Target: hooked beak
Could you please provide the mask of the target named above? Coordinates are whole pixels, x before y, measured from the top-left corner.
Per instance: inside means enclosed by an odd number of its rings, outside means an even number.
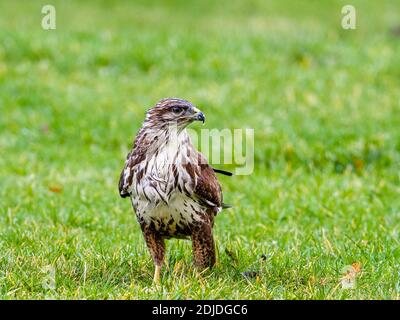
[[[205,117],[203,113],[202,112],[198,112],[200,113],[197,113],[196,118],[196,120],[201,121],[202,121],[203,125],[205,122]]]
[[[202,121],[203,125],[205,122],[205,117],[204,115],[199,109],[195,108],[193,109],[194,113],[195,111],[194,120],[198,121]]]

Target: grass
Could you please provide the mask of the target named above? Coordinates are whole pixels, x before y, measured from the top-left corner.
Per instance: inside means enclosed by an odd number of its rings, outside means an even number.
[[[389,31],[400,23],[397,1],[352,1],[357,10],[357,30],[345,31],[340,26],[340,9],[347,1],[231,1],[227,3],[208,1],[175,1],[158,3],[122,1],[52,1],[57,10],[57,30],[45,31],[40,28],[42,1],[2,1],[0,8],[0,298],[5,299],[184,299],[400,299],[400,293],[400,176],[399,171],[400,149],[400,38]],[[129,202],[118,198],[117,183],[124,158],[143,119],[145,110],[159,99],[168,96],[187,98],[200,107],[207,117],[206,128],[255,128],[255,171],[249,176],[221,177],[226,202],[235,206],[217,217],[215,231],[219,262],[213,271],[199,275],[192,266],[190,242],[171,240],[167,243],[169,270],[163,271],[162,288],[152,286],[153,267]],[[345,267],[354,263],[360,265],[354,290],[342,288],[341,281]],[[256,278],[242,277],[244,271],[258,271]],[[56,277],[54,286],[45,285],[53,271]]]

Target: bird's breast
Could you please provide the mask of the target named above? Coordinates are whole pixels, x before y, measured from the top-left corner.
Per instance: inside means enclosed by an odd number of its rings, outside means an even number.
[[[136,170],[139,173],[135,175],[135,187],[132,196],[132,203],[135,209],[139,223],[150,225],[156,230],[164,234],[169,234],[172,236],[189,231],[192,224],[203,219],[204,207],[203,209],[193,196],[193,192],[196,181],[196,177],[187,172],[187,164],[194,160],[190,158],[196,155],[189,150],[191,145],[182,144],[177,146],[166,146],[148,157]]]
[[[178,193],[173,195],[168,203],[161,203],[155,207],[148,207],[142,210],[136,210],[138,220],[140,223],[144,223],[151,226],[156,231],[166,236],[171,236],[190,235],[191,226],[197,222],[202,221],[204,217],[203,213],[204,211],[200,204],[193,199],[181,193]]]

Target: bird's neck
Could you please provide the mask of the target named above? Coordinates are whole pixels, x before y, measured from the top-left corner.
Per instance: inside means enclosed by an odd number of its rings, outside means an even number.
[[[146,140],[149,141],[148,147],[146,151],[148,155],[161,152],[168,149],[172,152],[177,151],[191,144],[190,138],[186,129],[175,126],[167,126],[162,128],[146,128]]]

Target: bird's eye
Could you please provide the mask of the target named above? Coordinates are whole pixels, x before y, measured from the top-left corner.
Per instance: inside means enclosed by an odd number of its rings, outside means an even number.
[[[177,106],[176,106],[172,108],[173,113],[178,114],[183,110],[179,107]]]

